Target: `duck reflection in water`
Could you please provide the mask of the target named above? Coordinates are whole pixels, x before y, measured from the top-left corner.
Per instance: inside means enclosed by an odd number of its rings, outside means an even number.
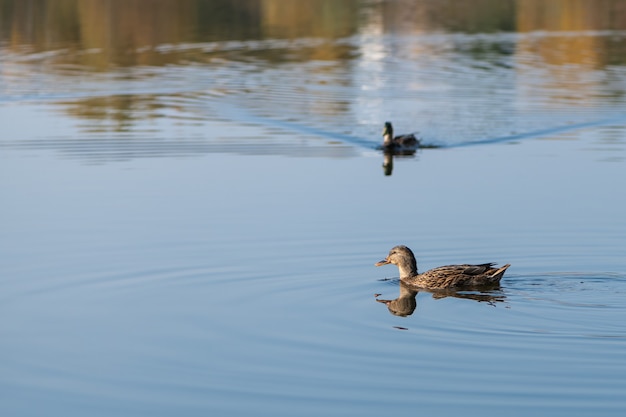
[[[506,297],[497,285],[488,289],[482,288],[474,290],[468,289],[463,291],[447,290],[439,290],[432,292],[432,298],[437,299],[451,297],[475,300],[479,302],[485,302],[494,306],[499,302],[504,302]],[[401,281],[399,282],[400,292],[398,298],[390,300],[376,298],[377,302],[382,303],[386,305],[390,313],[396,316],[405,317],[412,315],[417,307],[417,302],[416,297],[419,291],[415,288]]]
[[[401,153],[395,153],[387,151],[384,151],[383,155],[384,155],[383,163],[382,168],[383,166],[383,171],[385,176],[391,176],[393,172],[393,167],[394,157],[405,158],[411,158],[415,156],[415,151],[404,151]]]
[[[400,282],[400,292],[399,297],[393,300],[376,299],[377,302],[386,304],[390,313],[397,316],[405,317],[411,315],[416,308],[416,296],[418,292],[402,282]]]

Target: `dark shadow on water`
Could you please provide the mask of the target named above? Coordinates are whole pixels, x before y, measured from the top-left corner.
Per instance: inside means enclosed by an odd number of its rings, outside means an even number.
[[[393,152],[391,151],[383,151],[383,155],[384,157],[382,166],[383,170],[385,176],[391,176],[393,172],[394,164],[394,158],[415,158],[416,150],[408,150],[406,151]]]
[[[412,315],[417,307],[417,302],[416,297],[419,292],[431,292],[433,299],[440,299],[450,297],[474,300],[478,302],[483,302],[495,306],[497,303],[506,301],[506,297],[499,286],[486,288],[485,287],[472,289],[466,289],[461,291],[449,290],[440,290],[434,291],[418,290],[400,281],[399,284],[400,292],[398,298],[390,300],[376,298],[377,302],[382,303],[386,305],[390,313],[396,316],[405,317]]]
[[[424,144],[423,146],[421,143],[418,149],[404,150],[392,151],[383,149],[379,145],[376,149],[383,151],[383,164],[382,164],[384,176],[390,176],[393,174],[394,164],[394,158],[407,159],[417,159],[417,154],[420,149],[433,149],[440,148],[440,146],[434,145]]]

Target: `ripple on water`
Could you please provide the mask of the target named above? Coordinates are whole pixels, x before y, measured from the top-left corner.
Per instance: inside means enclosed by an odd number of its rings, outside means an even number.
[[[521,40],[534,40],[553,33],[488,35],[450,34],[382,37],[375,46],[367,36],[335,40],[333,44],[352,50],[355,54],[335,60],[289,59],[279,62],[261,58],[272,50],[289,57],[290,48],[314,48],[328,41],[319,39],[240,41],[175,45],[167,44],[156,48],[165,52],[178,51],[189,57],[198,56],[204,60],[190,65],[188,59],[166,67],[111,68],[109,72],[99,73],[59,64],[58,71],[41,71],[36,64],[52,59],[34,54],[9,54],[5,65],[9,79],[1,99],[10,102],[55,102],[77,100],[78,107],[95,98],[134,97],[154,97],[162,109],[178,108],[181,115],[163,115],[168,118],[193,117],[196,121],[222,119],[237,123],[246,122],[277,128],[288,134],[276,136],[282,147],[293,146],[293,136],[305,134],[320,140],[335,139],[349,145],[371,149],[379,143],[381,123],[391,119],[402,132],[418,131],[426,144],[454,146],[495,141],[512,141],[614,123],[622,126],[624,118],[618,98],[607,99],[620,85],[623,73],[614,71],[594,71],[584,65],[561,67],[547,65],[540,54],[531,48],[504,54],[494,52],[477,56],[468,52],[477,44],[512,45]],[[225,144],[202,135],[208,146],[170,150],[175,153],[219,151]],[[560,78],[570,79],[572,73],[580,85],[574,98],[571,94],[571,83],[559,82]],[[580,32],[582,36],[616,36],[611,32]],[[229,141],[243,148],[254,145],[230,136]],[[134,118],[141,116],[135,104],[126,109]],[[130,137],[151,137],[129,129]],[[368,50],[374,46],[383,54],[369,54]],[[191,100],[177,101],[176,96],[195,97]],[[188,131],[193,135],[201,134],[202,128]],[[53,51],[54,56],[74,51]],[[112,120],[108,131],[117,129]],[[286,154],[301,154],[287,150]],[[96,127],[88,120],[87,126]]]
[[[274,257],[285,244],[277,243],[251,252],[250,264],[236,264],[226,255],[236,248],[246,251],[246,243],[227,245],[216,252],[206,247],[154,247],[145,250],[189,256],[194,262],[171,263],[162,258],[149,268],[130,255],[98,251],[99,257],[119,259],[117,264],[94,274],[78,269],[55,282],[48,279],[38,281],[37,288],[19,286],[12,303],[20,323],[4,324],[4,352],[19,358],[4,367],[1,381],[16,381],[29,392],[66,398],[81,394],[87,404],[100,405],[104,396],[112,403],[144,408],[154,406],[155,391],[164,407],[186,406],[190,401],[202,408],[226,409],[244,394],[251,401],[240,410],[248,410],[251,404],[284,411],[285,404],[332,403],[350,405],[350,409],[403,406],[419,403],[426,409],[435,409],[445,402],[447,410],[460,410],[470,404],[501,411],[514,407],[522,413],[547,407],[567,412],[594,407],[613,409],[625,405],[621,396],[625,334],[619,318],[625,315],[621,297],[626,289],[626,276],[611,274],[538,273],[527,275],[508,275],[497,295],[505,300],[492,303],[450,297],[438,299],[426,292],[418,293],[416,312],[405,318],[393,316],[372,296],[379,291],[390,298],[398,291],[397,281],[377,282],[367,251],[351,249],[356,242],[344,240],[329,248],[326,241],[295,242],[288,258]],[[45,269],[54,277],[54,269],[44,263],[29,272],[40,276]],[[188,251],[219,253],[221,257],[197,257]],[[11,354],[14,348],[23,351],[19,356]],[[43,328],[41,311],[48,322]],[[56,269],[69,271],[63,264]]]
[[[404,318],[389,314],[373,295],[393,299],[398,292],[396,281],[378,282],[369,255],[385,233],[408,234],[401,224],[367,231],[363,240],[348,211],[343,211],[348,227],[335,220],[336,229],[316,242],[301,236],[288,242],[263,223],[275,213],[249,212],[236,219],[228,211],[234,204],[218,208],[195,197],[210,188],[195,187],[175,193],[199,174],[205,182],[222,180],[221,174],[205,169],[217,160],[207,158],[163,189],[147,186],[186,166],[170,165],[173,171],[150,169],[130,189],[121,186],[131,178],[116,170],[75,170],[78,175],[89,173],[81,187],[71,181],[60,189],[67,201],[48,196],[58,207],[38,211],[10,230],[16,241],[5,244],[8,253],[24,256],[3,271],[1,307],[11,313],[1,322],[3,339],[0,383],[8,401],[81,404],[89,410],[154,412],[196,410],[284,412],[306,409],[321,415],[347,407],[361,415],[378,415],[401,404],[403,411],[418,406],[428,413],[466,414],[468,405],[481,405],[481,411],[523,415],[548,410],[569,416],[624,409],[624,275],[553,273],[507,274],[494,303],[418,293],[415,312]],[[67,120],[54,111],[70,111],[88,131],[83,138],[74,125],[61,132],[1,138],[3,148],[50,149],[89,162],[230,152],[259,154],[345,156],[378,142],[381,123],[389,117],[400,130],[420,130],[424,138],[451,146],[520,133],[517,139],[577,120],[592,123],[619,110],[619,105],[593,103],[595,89],[579,108],[562,86],[544,88],[532,68],[538,58],[530,53],[517,61],[507,56],[478,61],[459,53],[455,46],[470,48],[477,37],[444,34],[430,40],[435,46],[443,41],[442,53],[427,57],[429,38],[388,39],[369,57],[362,38],[340,40],[361,53],[355,62],[290,60],[283,66],[254,57],[263,49],[285,47],[270,41],[203,46],[230,53],[200,64],[126,70],[90,75],[72,67],[45,73],[19,62],[9,69],[13,89],[4,98],[19,108],[43,100],[53,122],[34,110],[28,118],[50,127]],[[116,100],[129,98],[138,106],[116,116],[140,115],[147,118],[136,125],[116,125],[117,117],[109,118],[100,131],[80,109],[117,109]],[[211,241],[177,242],[181,225],[192,229],[212,215],[229,224]],[[494,243],[455,240],[448,234],[446,246],[469,245],[466,254],[477,255]],[[351,207],[342,197],[336,200],[320,192],[311,215],[323,204]],[[515,249],[527,257],[545,250],[522,238]],[[311,218],[286,211],[311,232],[322,226]],[[310,195],[299,191],[278,197],[273,208]],[[182,203],[191,227],[163,207]],[[567,245],[571,234],[554,239],[563,252],[581,250]],[[249,178],[262,173],[263,163],[247,169],[237,166]],[[107,175],[101,190],[92,191],[92,178]],[[613,133],[615,147],[622,148],[619,125]],[[354,205],[375,221],[377,211]],[[49,164],[63,173],[73,164]],[[428,228],[424,217],[409,227]],[[100,191],[120,205],[108,206]],[[86,81],[73,89],[76,73]],[[164,54],[176,50],[176,45],[163,45]],[[355,238],[337,238],[345,229]],[[354,179],[361,193],[369,186]],[[220,198],[229,199],[235,191],[228,189]],[[350,146],[329,145],[329,138]],[[619,248],[606,238],[594,240]],[[29,243],[23,251],[12,248]]]
[[[440,299],[427,292],[418,293],[416,311],[407,318],[390,318],[389,328],[400,328],[401,338],[396,338],[391,355],[397,355],[396,366],[403,369],[393,373],[394,378],[403,379],[419,393],[425,389],[410,378],[412,373],[428,381],[426,390],[434,396],[423,400],[425,404],[438,397],[453,402],[469,402],[495,408],[500,404],[529,410],[535,407],[551,407],[557,410],[574,410],[578,407],[592,408],[601,402],[604,410],[616,410],[625,405],[619,393],[624,386],[620,373],[624,370],[623,351],[626,341],[626,333],[618,318],[626,314],[622,296],[626,288],[626,276],[613,274],[593,274],[552,273],[531,275],[509,275],[498,294],[504,298],[503,302],[479,303],[473,300],[448,297]],[[485,398],[486,391],[492,394]]]

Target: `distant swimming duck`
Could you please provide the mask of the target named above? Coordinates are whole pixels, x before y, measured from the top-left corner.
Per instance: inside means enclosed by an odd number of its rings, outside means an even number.
[[[382,149],[388,151],[399,151],[414,150],[418,148],[420,143],[414,134],[409,134],[401,135],[394,137],[393,134],[393,128],[391,122],[386,122],[382,133],[383,137],[383,142]]]
[[[412,251],[407,247],[402,244],[391,249],[387,257],[374,265],[379,266],[390,264],[397,265],[400,273],[400,280],[405,283],[413,286],[428,289],[439,289],[466,288],[486,286],[494,286],[498,284],[510,264],[507,264],[500,268],[494,268],[495,263],[489,263],[474,265],[465,264],[459,265],[451,265],[438,267],[420,274],[418,273],[416,260]]]

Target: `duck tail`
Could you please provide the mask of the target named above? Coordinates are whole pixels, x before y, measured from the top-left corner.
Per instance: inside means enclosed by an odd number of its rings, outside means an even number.
[[[507,269],[512,265],[509,264],[507,264],[503,266],[495,271],[491,276],[491,278],[497,281],[499,281],[502,277]]]

